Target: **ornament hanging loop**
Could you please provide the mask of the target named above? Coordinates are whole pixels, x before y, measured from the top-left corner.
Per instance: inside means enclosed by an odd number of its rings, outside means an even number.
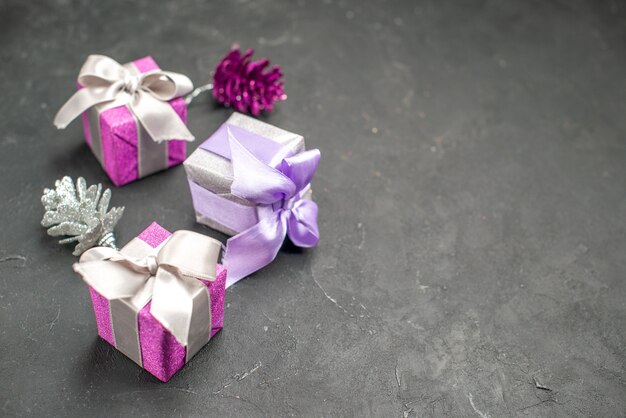
[[[212,82],[207,84],[203,85],[196,88],[190,93],[184,97],[184,98],[186,105],[188,105],[199,95],[207,91],[209,91],[213,90],[213,86]]]
[[[107,233],[101,237],[97,244],[98,246],[102,246],[109,247],[115,250],[119,250],[118,246],[117,248],[116,240],[115,236],[113,232],[109,232]]]

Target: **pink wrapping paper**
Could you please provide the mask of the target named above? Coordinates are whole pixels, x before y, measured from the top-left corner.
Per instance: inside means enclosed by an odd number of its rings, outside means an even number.
[[[185,365],[186,347],[180,344],[171,333],[164,328],[150,313],[150,302],[139,312],[138,319],[139,338],[143,367],[147,371],[162,381],[166,382],[180,369]],[[208,287],[211,303],[211,338],[223,327],[226,269],[218,263],[216,273],[216,280],[212,282],[201,281]],[[90,292],[95,314],[99,336],[115,347],[115,341],[111,323],[110,305],[108,300],[90,287]],[[172,234],[154,221],[149,227],[140,234],[138,238],[155,248]]]
[[[120,106],[102,111],[99,118],[102,146],[103,168],[111,180],[117,187],[139,179],[138,162],[138,145],[137,123],[134,117],[126,106]],[[186,159],[186,140],[168,140],[168,168],[180,164]],[[160,69],[152,57],[148,56],[131,62],[141,73]],[[168,102],[185,123],[187,119],[187,107],[183,98],[177,98]],[[85,111],[82,116],[86,140],[87,144],[92,148],[92,140],[89,125],[89,111]]]

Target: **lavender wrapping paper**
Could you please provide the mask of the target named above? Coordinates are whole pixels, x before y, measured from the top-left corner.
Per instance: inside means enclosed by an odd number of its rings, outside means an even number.
[[[121,186],[156,172],[147,172],[140,177],[138,159],[139,144],[138,123],[135,117],[126,106],[109,107],[105,104],[96,106],[83,113],[82,118],[86,141],[96,156],[105,171],[113,183],[117,186]],[[165,142],[162,146],[166,148],[167,156],[163,169],[181,164],[186,158],[186,141],[173,139]],[[125,65],[131,66],[141,73],[160,69],[152,57],[148,56]],[[187,107],[183,98],[177,98],[168,102],[184,123],[187,119]],[[99,134],[101,138],[101,157],[98,159],[99,151],[95,150],[93,136]]]
[[[233,180],[233,170],[230,160],[207,150],[203,149],[201,144],[183,163],[187,174],[197,222],[232,236],[258,223],[263,214],[263,208],[230,193]],[[282,129],[248,116],[235,112],[229,118],[206,142],[214,140],[219,136],[225,135],[227,126],[239,128],[254,134],[271,140],[279,146],[287,147],[295,153],[299,153],[305,150],[305,142],[303,136]],[[311,191],[305,197],[311,199]]]
[[[138,318],[138,330],[142,361],[144,369],[162,381],[168,381],[178,370],[184,366],[186,357],[186,347],[180,344],[171,333],[164,328],[150,313],[150,302],[139,311]],[[226,273],[226,269],[218,263],[216,271],[216,280],[212,282],[201,281],[208,287],[211,304],[211,338],[223,327]],[[94,309],[99,336],[115,347],[115,340],[111,322],[110,301],[90,287],[90,293]],[[155,248],[172,234],[154,222],[137,237],[154,248]]]

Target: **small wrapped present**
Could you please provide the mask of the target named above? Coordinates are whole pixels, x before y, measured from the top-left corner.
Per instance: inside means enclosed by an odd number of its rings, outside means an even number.
[[[114,184],[120,186],[182,163],[186,156],[186,142],[195,139],[186,127],[187,109],[183,96],[193,89],[191,81],[182,74],[162,71],[150,56],[122,65],[105,56],[90,55],[81,69],[78,79],[78,90],[57,113],[54,123],[59,128],[63,128],[82,113],[86,142]]]
[[[106,247],[96,247],[85,252],[74,266],[74,270],[81,275],[89,286],[99,334],[104,339],[161,381],[167,381],[207,343],[223,326],[226,269],[217,263],[221,248],[221,242],[191,231],[178,231],[172,234],[156,223],[152,223],[149,227],[119,251]]]
[[[187,174],[197,221],[234,237],[228,239],[225,262],[229,271],[226,287],[268,264],[274,259],[287,235],[295,245],[303,247],[314,247],[319,239],[317,220],[317,206],[311,199],[311,181],[319,163],[320,153],[318,149],[305,151],[303,137],[236,112],[184,162]]]

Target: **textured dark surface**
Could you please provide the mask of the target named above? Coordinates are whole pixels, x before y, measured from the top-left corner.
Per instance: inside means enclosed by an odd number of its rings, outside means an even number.
[[[482,417],[521,416],[624,416],[626,409],[626,144],[626,30],[624,5],[618,2],[494,1],[459,2],[263,1],[211,2],[80,2],[60,1],[1,1],[0,6],[0,151],[2,232],[0,242],[0,415],[61,416],[445,416]],[[288,98],[267,121],[305,135],[309,148],[318,147],[324,156],[314,184],[320,212],[321,245],[312,251],[284,250],[272,265],[228,291],[225,329],[167,384],[161,384],[98,338],[86,286],[71,270],[71,247],[62,248],[41,229],[40,191],[65,174],[110,184],[84,143],[80,121],[59,132],[51,125],[55,112],[74,90],[76,74],[88,53],[103,53],[123,62],[150,54],[166,69],[186,73],[199,85],[234,40],[285,68]],[[117,238],[124,243],[154,220],[171,230],[185,228],[225,237],[195,224],[183,168],[178,168],[114,190],[113,203],[127,207]],[[200,140],[206,137],[230,114],[204,97],[190,108],[190,127]]]

